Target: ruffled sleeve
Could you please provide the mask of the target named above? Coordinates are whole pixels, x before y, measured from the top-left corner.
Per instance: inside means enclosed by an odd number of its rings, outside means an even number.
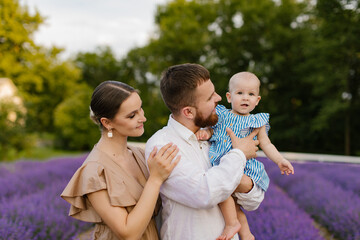
[[[94,148],[84,163],[75,173],[61,195],[62,198],[71,204],[69,215],[80,220],[90,222],[102,222],[102,220],[93,208],[90,202],[86,196],[87,194],[106,189],[112,206],[129,207],[136,205],[137,202],[141,195],[143,188],[137,181],[136,179],[130,176],[118,165],[103,153]],[[101,162],[97,161],[101,158]]]
[[[269,121],[269,114],[267,113],[256,113],[258,114],[253,114],[253,120],[249,126],[250,127],[254,128],[258,128],[264,126],[265,126],[266,131],[267,135],[270,128]]]
[[[69,215],[77,219],[89,222],[101,222],[100,216],[95,212],[85,194],[87,194],[108,188],[107,187],[104,172],[104,167],[96,162],[90,162],[81,166],[75,173],[61,195],[62,198],[71,204]]]
[[[228,116],[229,111],[225,106],[221,105],[217,105],[215,109],[218,116],[218,122],[213,126],[210,127],[215,131],[218,129],[226,118],[227,114]],[[216,136],[213,135],[209,140],[211,141],[215,141]]]
[[[216,114],[221,118],[222,118],[227,115],[228,111],[229,111],[225,106],[221,105],[217,105],[216,108]]]

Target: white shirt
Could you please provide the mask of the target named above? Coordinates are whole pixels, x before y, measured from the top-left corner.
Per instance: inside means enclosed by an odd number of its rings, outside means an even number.
[[[162,240],[194,240],[198,239],[205,240],[213,240],[220,236],[224,228],[224,220],[218,204],[228,198],[236,188],[240,182],[246,162],[246,158],[242,151],[238,149],[234,149],[224,156],[218,166],[211,167],[208,155],[209,145],[206,141],[198,141],[193,132],[175,120],[170,116],[167,126],[157,132],[150,138],[146,144],[145,154],[146,160],[151,152],[156,145],[158,150],[163,146],[170,142],[176,144],[180,150],[179,153],[181,157],[180,161],[171,174],[161,187],[160,194],[162,201],[162,220],[163,222],[160,233]],[[237,234],[234,239],[238,239]]]

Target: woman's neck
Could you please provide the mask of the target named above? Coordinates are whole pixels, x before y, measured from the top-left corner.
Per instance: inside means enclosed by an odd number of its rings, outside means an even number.
[[[103,134],[97,144],[97,147],[102,151],[106,153],[110,156],[115,157],[124,156],[124,157],[128,154],[127,143],[127,137],[118,137],[108,138],[108,137],[104,135]]]

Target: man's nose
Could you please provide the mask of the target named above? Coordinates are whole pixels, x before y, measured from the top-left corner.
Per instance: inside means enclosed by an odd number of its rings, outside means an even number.
[[[216,102],[222,101],[220,100],[222,99],[221,96],[219,94],[215,93],[216,94],[215,101]]]

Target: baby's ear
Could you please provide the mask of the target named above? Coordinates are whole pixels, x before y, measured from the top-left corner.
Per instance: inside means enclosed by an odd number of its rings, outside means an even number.
[[[226,96],[228,103],[231,103],[231,94],[232,93],[228,92],[227,91]]]
[[[257,106],[260,101],[261,100],[261,96],[258,96],[258,99],[256,104]]]

